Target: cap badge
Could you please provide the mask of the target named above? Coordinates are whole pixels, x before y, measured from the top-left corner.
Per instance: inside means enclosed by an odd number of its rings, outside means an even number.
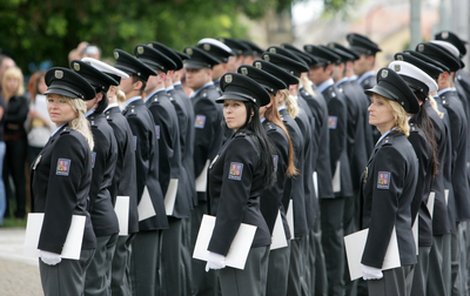
[[[241,67],[240,70],[241,74],[246,75],[248,75],[248,69],[245,67]]]
[[[263,59],[268,62],[270,61],[270,59],[269,55],[263,55]]]
[[[276,53],[277,52],[276,48],[275,48],[272,47],[267,50],[272,53]]]
[[[388,70],[385,69],[381,71],[381,76],[382,78],[386,78],[388,75]]]
[[[187,48],[186,51],[187,54],[191,56],[193,55],[193,51],[192,48]]]
[[[261,69],[262,69],[262,64],[259,62],[255,62],[254,65],[256,68]]]
[[[138,54],[143,54],[144,52],[144,48],[142,46],[138,46],[137,49]]]
[[[61,70],[55,70],[54,75],[56,79],[62,79],[64,75],[64,72]]]
[[[119,54],[116,50],[114,53],[114,58],[117,59],[119,58]]]
[[[211,48],[210,44],[205,43],[204,45],[203,43],[203,49],[207,51],[210,51]]]
[[[418,51],[422,52],[424,49],[424,44],[419,44],[418,47]]]
[[[75,62],[74,64],[73,62],[73,67],[75,71],[80,71],[80,64]]]
[[[401,66],[397,64],[394,65],[394,70],[395,72],[399,72],[401,70]]]
[[[233,76],[230,74],[229,74],[224,77],[224,81],[227,83],[231,83],[233,80]]]
[[[449,37],[449,32],[445,31],[444,31],[441,36],[442,36],[443,39],[448,39]]]
[[[401,55],[398,55],[396,56],[397,60],[403,61],[404,59],[405,58]]]

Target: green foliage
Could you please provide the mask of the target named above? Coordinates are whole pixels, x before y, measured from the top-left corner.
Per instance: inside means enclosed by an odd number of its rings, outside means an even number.
[[[222,36],[245,37],[247,30],[239,21],[238,15],[243,14],[253,19],[261,18],[270,8],[279,11],[289,9],[293,2],[302,0],[250,0],[246,1],[232,0],[136,0],[132,1],[110,0],[90,0],[70,1],[48,0],[1,0],[0,7],[0,49],[7,54],[11,55],[25,71],[30,63],[38,64],[45,60],[51,60],[54,65],[67,65],[67,56],[70,50],[76,47],[79,42],[84,40],[96,44],[101,47],[104,57],[110,57],[114,48],[121,48],[131,52],[136,44],[157,40],[180,50],[193,44],[201,38],[211,36],[215,37]],[[340,0],[324,0],[328,2],[335,2]],[[340,2],[355,1],[353,0],[341,0]]]

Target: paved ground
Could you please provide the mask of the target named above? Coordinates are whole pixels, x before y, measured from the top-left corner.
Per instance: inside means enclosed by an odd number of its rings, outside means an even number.
[[[0,228],[0,278],[1,296],[38,296],[43,295],[41,288],[37,263],[37,259],[26,258],[23,254],[24,229],[4,228]]]

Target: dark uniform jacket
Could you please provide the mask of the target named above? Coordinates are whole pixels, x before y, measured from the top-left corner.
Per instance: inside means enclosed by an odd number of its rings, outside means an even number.
[[[454,193],[456,213],[456,222],[463,221],[470,219],[470,204],[466,165],[467,155],[467,121],[464,108],[455,90],[447,89],[439,92],[439,99],[443,106],[447,111],[450,124],[452,147],[452,180]]]
[[[415,119],[413,116],[410,120],[410,134],[408,138],[415,152],[418,159],[418,174],[416,190],[411,206],[412,223],[415,223],[416,216],[419,215],[419,220],[418,224],[419,230],[419,247],[431,247],[432,243],[432,221],[431,214],[428,209],[427,204],[430,192],[433,177],[432,173],[432,148],[430,143],[428,143],[424,133],[415,123]]]
[[[292,199],[293,208],[294,232],[295,237],[304,237],[308,232],[308,225],[305,204],[304,176],[303,178],[304,170],[303,166],[304,162],[304,152],[305,142],[303,134],[297,123],[288,113],[286,109],[280,108],[279,112],[291,138],[293,145],[295,158],[294,162],[299,174],[288,178],[292,180],[287,183],[284,193],[286,195],[290,195],[287,199]]]
[[[233,137],[226,142],[213,162],[209,171],[209,183],[208,187],[216,219],[214,230],[207,250],[226,256],[228,251],[241,223],[257,226],[252,248],[267,246],[272,242],[269,230],[260,210],[260,196],[266,185],[263,181],[265,177],[260,169],[260,144],[253,134],[247,131],[238,131]]]
[[[207,162],[212,160],[216,155],[222,143],[223,137],[223,130],[222,126],[223,120],[222,106],[214,101],[221,95],[212,83],[203,87],[195,92],[191,99],[193,104],[195,116],[194,126],[195,128],[195,138],[193,160],[194,158],[195,176],[197,178],[203,174],[208,174],[204,169]],[[206,196],[205,192],[198,192],[198,201],[206,201]]]
[[[97,237],[110,235],[119,232],[119,227],[116,214],[113,207],[110,191],[117,160],[117,146],[113,131],[103,114],[92,114],[87,117],[90,123],[95,145],[92,153],[93,159],[93,167],[92,180],[90,190],[90,199],[89,210],[91,217],[94,231]]]
[[[159,151],[155,131],[154,123],[152,115],[140,97],[136,100],[132,100],[127,106],[123,113],[127,120],[132,131],[136,158],[136,172],[138,205],[140,201],[146,185],[156,214],[156,215],[148,218],[139,222],[139,231],[148,231],[168,228],[168,223],[163,200],[163,196],[159,181],[158,170],[158,155]]]
[[[134,233],[138,232],[137,192],[135,153],[132,132],[126,118],[123,116],[119,107],[115,106],[108,109],[105,112],[106,119],[113,130],[117,146],[117,159],[116,166],[110,191],[113,198],[117,196],[129,196],[129,210],[128,233]],[[115,198],[112,203],[115,204]]]
[[[96,245],[96,240],[87,207],[87,203],[92,175],[92,158],[90,149],[86,140],[83,135],[76,131],[64,126],[59,129],[50,139],[33,163],[31,173],[31,186],[33,197],[35,201],[35,211],[44,213],[44,219],[39,240],[38,249],[61,254],[73,215],[86,216],[85,230],[81,249],[94,249]]]
[[[172,92],[171,93],[177,103],[176,102],[175,106],[179,121],[180,131],[182,162],[187,171],[189,186],[188,190],[192,201],[192,207],[197,206],[198,200],[195,184],[194,154],[195,128],[194,129],[195,116],[192,102],[191,101],[182,88],[181,84],[175,84]],[[179,108],[176,106],[178,105],[182,106]]]
[[[362,224],[363,228],[370,228],[361,262],[360,263],[377,268],[381,268],[394,226],[396,231],[399,253],[402,266],[416,264],[416,249],[411,228],[411,205],[415,192],[417,180],[418,160],[410,143],[404,135],[393,130],[377,143],[362,177],[361,197],[363,202],[363,209]]]
[[[328,112],[329,142],[330,158],[330,162],[332,178],[333,180],[337,170],[339,170],[340,178],[340,188],[333,188],[334,195],[340,197],[349,197],[353,196],[353,192],[349,162],[346,146],[347,132],[347,111],[345,99],[338,91],[334,85],[329,86],[321,92],[327,104]],[[340,189],[336,191],[335,189]]]
[[[266,120],[262,122],[274,151],[273,161],[276,172],[276,180],[272,186],[262,191],[260,202],[260,208],[268,226],[270,233],[272,234],[278,213],[280,212],[287,240],[291,236],[287,222],[286,215],[286,211],[289,201],[289,195],[284,194],[286,183],[292,180],[288,179],[286,174],[288,165],[289,146],[287,136],[282,129],[273,123]]]
[[[357,78],[357,81],[364,90],[370,89],[371,88],[375,86],[377,81],[376,80],[376,73],[373,71],[369,71],[364,73]]]
[[[437,155],[439,163],[438,173],[434,178],[431,187],[431,191],[435,193],[434,209],[433,214],[432,223],[433,235],[438,236],[451,233],[453,222],[451,222],[449,211],[445,198],[445,179],[444,175],[445,169],[448,165],[451,146],[450,135],[444,123],[444,120],[440,118],[436,111],[432,107],[428,100],[423,106],[433,125],[436,144],[437,144]]]
[[[173,212],[171,216],[178,218],[182,218],[189,217],[190,209],[190,203],[181,188],[184,188],[185,182],[185,177],[181,177],[182,173],[180,138],[180,132],[178,122],[177,114],[165,88],[153,94],[146,102],[146,104],[150,111],[153,117],[155,125],[156,137],[158,142],[159,152],[159,179],[164,197],[168,190],[170,179],[178,179],[178,188]]]
[[[317,153],[313,152],[312,164],[314,172],[317,172],[318,191],[316,196],[319,198],[333,198],[332,180],[330,160],[329,140],[328,119],[328,112],[327,105],[323,96],[319,92],[314,96],[307,95],[305,91],[301,89],[300,94],[304,99],[311,112],[315,122],[312,139],[313,147],[313,151],[317,151]]]

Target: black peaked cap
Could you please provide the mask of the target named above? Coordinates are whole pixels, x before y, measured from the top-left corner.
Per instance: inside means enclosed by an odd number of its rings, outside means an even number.
[[[359,57],[355,52],[348,48],[338,43],[334,42],[331,42],[327,44],[327,45],[329,49],[333,50],[336,54],[340,56],[340,57],[343,62],[350,61],[354,61],[358,59],[359,59]]]
[[[70,69],[62,67],[55,67],[48,70],[45,75],[45,82],[48,88],[45,94],[55,94],[64,96],[70,98],[74,99],[76,98],[84,100],[90,100],[94,98],[96,94],[93,86],[84,78]]]
[[[297,55],[299,57],[310,67],[314,66],[319,64],[318,60],[313,56],[306,53],[302,51],[296,47],[290,44],[284,43],[280,45],[282,46],[282,47],[288,50],[292,53]]]
[[[118,81],[109,75],[105,74],[89,64],[85,62],[77,60],[75,60],[70,63],[70,67],[73,71],[77,73],[83,77],[94,87],[96,92],[101,91],[106,93],[111,85],[118,85],[119,83]]]
[[[419,43],[416,47],[416,51],[428,56],[429,57],[436,60],[441,63],[447,66],[451,70],[449,71],[455,72],[460,69],[461,65],[459,60],[451,53],[444,48],[439,45],[429,42],[425,43]]]
[[[185,68],[192,69],[211,68],[216,65],[221,63],[220,62],[220,61],[212,55],[201,49],[196,47],[189,47],[184,49],[184,53],[188,55],[191,58],[184,60],[184,64]]]
[[[461,58],[466,55],[467,51],[466,47],[467,41],[465,41],[461,39],[454,33],[450,31],[442,31],[434,35],[436,40],[440,40],[448,42],[452,44],[459,50]]]
[[[176,64],[168,57],[165,54],[151,46],[145,45],[137,45],[134,50],[134,53],[136,57],[149,66],[154,69],[157,69],[165,73],[171,70],[176,70]]]
[[[377,84],[373,88],[365,90],[366,94],[372,94],[374,93],[382,96],[388,99],[393,100],[399,103],[404,109],[407,113],[414,114],[419,111],[419,106],[418,101],[415,95],[404,80],[396,72],[391,69],[387,68],[383,68],[378,71],[377,76]]]
[[[232,50],[237,56],[242,55],[249,54],[251,51],[250,47],[246,44],[235,39],[231,38],[219,38],[219,40],[225,44],[232,49]]]
[[[300,77],[301,73],[306,72],[308,71],[308,67],[304,63],[300,63],[296,61],[282,55],[273,53],[265,52],[262,56],[263,61],[267,61],[279,66],[291,74],[297,77]]]
[[[277,78],[269,73],[258,68],[254,67],[250,65],[241,65],[237,70],[238,73],[247,76],[251,78],[257,82],[261,85],[271,94],[275,94],[279,90],[287,88],[287,85],[281,80]]]
[[[158,74],[151,68],[134,56],[120,49],[114,49],[114,57],[116,61],[115,67],[121,70],[130,75],[136,76],[145,81],[147,81],[149,76]]]
[[[430,64],[443,70],[442,72],[447,71],[445,72],[449,72],[450,71],[449,67],[443,64],[435,59],[433,59],[419,52],[412,50],[405,50],[404,52],[408,53]]]
[[[304,50],[308,53],[326,62],[326,64],[335,64],[341,61],[341,60],[340,56],[327,47],[322,45],[314,46],[316,45],[306,44],[308,45],[304,45]]]
[[[247,54],[257,56],[259,56],[265,51],[258,46],[258,45],[253,42],[249,40],[246,40],[242,39],[238,41],[240,42],[246,46],[250,51],[245,54]]]
[[[222,104],[224,100],[232,100],[249,101],[259,106],[263,106],[269,104],[271,99],[269,93],[257,82],[249,77],[236,73],[225,73],[221,78],[220,83],[220,87],[223,93],[222,96],[215,101]]]
[[[305,65],[308,66],[305,62],[304,59],[300,58],[298,55],[287,49],[282,47],[276,46],[271,46],[265,50],[267,51],[265,52],[276,53],[282,55],[296,61],[300,63],[305,63]]]
[[[169,47],[162,43],[158,42],[155,41],[150,44],[153,48],[159,51],[165,55],[174,62],[176,66],[175,70],[180,70],[183,66],[182,58],[178,54],[175,50]]]
[[[413,55],[409,52],[403,52],[396,53],[393,58],[396,60],[404,61],[414,65],[422,70],[434,79],[437,80],[438,77],[444,70]]]
[[[369,39],[368,37],[357,33],[349,33],[351,34],[347,34],[346,38],[349,44],[351,49],[359,55],[363,54],[368,55],[375,55],[376,53],[381,51],[381,49],[378,45],[378,44]]]
[[[268,73],[281,80],[288,86],[298,84],[299,82],[298,78],[284,69],[270,62],[263,60],[258,60],[253,62],[253,66]]]
[[[233,56],[233,53],[213,44],[212,44],[204,42],[198,44],[197,47],[202,49],[219,60],[221,64],[222,63],[227,63],[230,57]]]

